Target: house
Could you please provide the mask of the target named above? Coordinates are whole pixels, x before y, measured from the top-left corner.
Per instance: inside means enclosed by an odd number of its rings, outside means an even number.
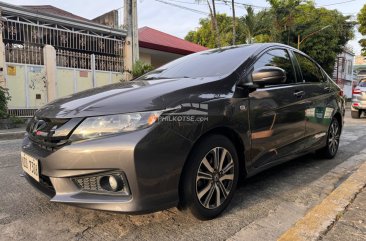
[[[351,49],[347,47],[345,47],[344,49],[343,47],[343,52],[337,55],[337,57],[334,71],[333,76],[333,78],[338,85],[343,89],[344,94],[347,98],[351,98],[352,96],[352,91],[355,84],[355,79],[353,65],[354,67],[354,57],[355,55]]]
[[[123,49],[126,36],[126,32],[118,21],[118,12],[114,10],[92,20],[81,17],[50,5],[19,6],[0,2],[0,26],[2,26],[2,37],[0,37],[0,85],[8,88],[11,99],[8,104],[9,113],[16,116],[31,116],[41,106],[55,99],[88,89],[126,80],[124,74],[124,53]],[[148,27],[140,28],[139,34],[141,38],[140,45],[141,60],[158,67],[179,57],[207,49],[198,45]]]
[[[360,55],[355,57],[355,62],[354,69],[357,81],[361,80],[362,79],[366,79],[366,56],[362,56]]]
[[[146,63],[150,64],[155,67],[158,67],[182,56],[202,51],[207,50],[207,48],[202,46],[179,38],[163,32],[147,27],[143,27],[138,30],[140,59]]]

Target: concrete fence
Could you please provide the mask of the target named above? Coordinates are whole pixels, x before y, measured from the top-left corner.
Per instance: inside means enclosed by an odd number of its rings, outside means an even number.
[[[45,45],[42,50],[44,54],[40,57],[42,61],[32,64],[19,63],[7,62],[5,61],[3,74],[4,80],[3,86],[8,88],[11,99],[8,104],[9,113],[16,116],[28,116],[33,114],[35,110],[53,100],[59,98],[78,92],[92,88],[123,81],[127,77],[120,72],[114,71],[118,65],[123,63],[111,58],[101,59],[92,54],[87,54],[83,55],[83,59],[75,57],[66,57],[56,52],[55,48],[49,45]],[[110,71],[100,70],[101,68],[110,69]],[[10,61],[10,58],[5,59]]]

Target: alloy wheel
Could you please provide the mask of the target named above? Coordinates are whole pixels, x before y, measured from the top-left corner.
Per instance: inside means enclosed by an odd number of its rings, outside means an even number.
[[[235,166],[232,156],[228,150],[222,147],[215,147],[209,151],[201,161],[196,177],[196,194],[199,201],[202,206],[208,209],[214,209],[218,207],[224,203],[232,189],[233,186]]]
[[[328,141],[328,145],[329,151],[333,156],[337,151],[339,146],[340,134],[340,130],[339,125],[337,120],[334,120],[331,125],[329,130]]]

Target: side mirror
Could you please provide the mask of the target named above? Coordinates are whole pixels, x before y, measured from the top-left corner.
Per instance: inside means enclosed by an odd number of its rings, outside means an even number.
[[[252,74],[252,79],[253,83],[258,85],[261,86],[268,85],[281,84],[286,82],[286,71],[281,68],[276,67],[272,66],[264,67],[262,67],[253,71]]]

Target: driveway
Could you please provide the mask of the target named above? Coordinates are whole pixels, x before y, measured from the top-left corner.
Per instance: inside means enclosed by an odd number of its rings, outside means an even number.
[[[232,203],[224,214],[215,220],[203,222],[198,221],[174,208],[172,209],[147,215],[135,216],[82,209],[60,204],[50,203],[47,198],[33,189],[20,174],[22,173],[19,159],[20,153],[21,140],[10,140],[0,141],[0,240],[117,240],[188,240],[238,240],[238,237],[246,237],[246,240],[274,240],[306,213],[310,208],[317,204],[353,172],[360,165],[366,160],[366,118],[358,120],[350,119],[348,110],[346,121],[341,140],[339,152],[336,158],[332,160],[322,159],[313,154],[302,157],[257,175],[243,182],[237,191]]]

